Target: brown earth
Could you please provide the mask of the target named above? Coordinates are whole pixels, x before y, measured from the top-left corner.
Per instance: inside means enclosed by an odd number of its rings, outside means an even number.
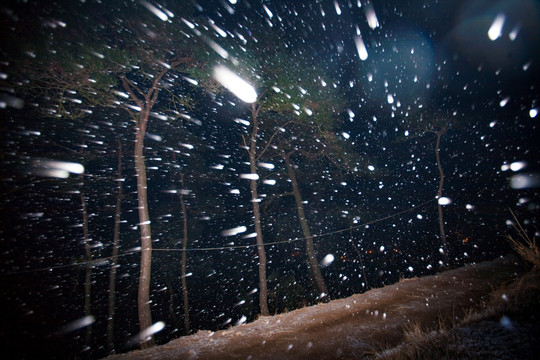
[[[193,335],[180,338],[163,345],[109,357],[110,360],[169,359],[355,359],[402,343],[405,331],[413,325],[420,325],[423,329],[436,328],[440,321],[452,321],[463,316],[466,310],[482,304],[494,288],[516,278],[525,271],[516,258],[511,256],[447,271],[431,276],[403,280],[395,284],[356,295],[274,316],[262,317],[251,323],[216,332],[200,331]]]

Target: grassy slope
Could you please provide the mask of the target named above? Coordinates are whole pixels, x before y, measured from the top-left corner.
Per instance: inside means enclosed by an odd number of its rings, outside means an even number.
[[[490,296],[494,289],[515,280],[525,273],[525,269],[516,256],[512,256],[452,270],[432,276],[404,280],[398,283],[364,293],[275,316],[263,317],[251,323],[216,332],[200,331],[196,334],[180,338],[162,346],[115,356],[109,359],[245,359],[250,356],[254,359],[346,359],[383,355],[389,358],[408,358],[409,354],[421,353],[435,345],[424,341],[433,338],[443,330],[459,324],[465,319],[472,321],[475,315],[496,308],[495,301]],[[521,305],[516,301],[508,290],[507,298],[500,306]],[[529,280],[523,280],[522,286],[529,287]],[[537,279],[533,279],[530,283],[535,284]],[[441,343],[448,344],[447,338]]]

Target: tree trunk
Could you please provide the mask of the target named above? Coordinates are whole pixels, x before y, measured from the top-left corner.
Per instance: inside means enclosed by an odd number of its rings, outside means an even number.
[[[435,151],[437,164],[440,176],[438,189],[437,196],[439,200],[443,194],[443,188],[445,176],[442,166],[440,158],[440,143],[442,135],[447,131],[446,127],[444,127],[436,132],[437,137]],[[439,225],[442,244],[443,256],[444,256],[445,266],[449,266],[449,258],[447,242],[444,225],[443,212],[442,206],[439,202],[438,205]]]
[[[83,230],[84,242],[86,258],[88,262],[92,261],[92,255],[90,246],[89,242],[90,240],[89,235],[88,220],[88,216],[85,197],[84,192],[80,191],[80,196],[82,208],[83,224]],[[90,263],[88,263],[85,269],[85,287],[84,302],[85,316],[87,317],[91,316],[91,287],[92,267]],[[85,345],[89,347],[91,346],[92,330],[92,325],[86,326]]]
[[[189,309],[188,294],[186,274],[187,258],[188,229],[187,214],[187,210],[184,199],[184,177],[183,173],[180,173],[182,189],[181,188],[180,197],[181,206],[183,217],[183,236],[182,247],[181,272],[182,289],[183,297],[184,321],[184,326],[186,335],[190,333],[190,324]]]
[[[139,224],[141,239],[141,257],[138,296],[138,307],[139,327],[141,332],[150,327],[152,323],[150,304],[151,262],[152,246],[150,220],[148,207],[147,188],[147,182],[145,162],[143,151],[144,149],[144,139],[149,113],[149,109],[145,108],[141,112],[136,133],[134,157],[137,181]],[[140,344],[141,348],[147,348],[154,345],[153,336],[144,339],[140,339]]]
[[[107,330],[107,350],[109,354],[115,353],[114,344],[114,328],[115,306],[116,278],[116,272],[118,260],[119,236],[121,216],[121,206],[123,191],[122,166],[122,147],[121,140],[118,138],[118,152],[117,156],[118,160],[117,191],[114,222],[113,239],[113,248],[111,266],[109,280],[109,294],[108,307]]]
[[[267,262],[262,233],[257,184],[257,180],[255,179],[250,180],[252,200],[251,199],[254,216],[254,223],[256,234],[256,239],[259,261],[259,276],[260,290],[259,294],[261,315],[265,316],[269,316],[267,282],[266,271],[266,266]],[[256,145],[258,130],[258,121],[257,117],[258,111],[254,102],[252,105],[252,133],[250,137],[249,156],[251,175],[257,175],[256,158]]]
[[[320,298],[323,300],[328,300],[328,291],[323,277],[321,272],[314,248],[313,239],[306,218],[303,205],[303,200],[301,195],[293,166],[290,160],[290,153],[284,153],[283,151],[282,156],[286,164],[289,177],[290,178],[297,209],[298,216],[306,243],[306,250],[308,257],[313,278],[314,281],[320,293]]]
[[[362,269],[363,274],[365,281],[366,288],[369,290],[369,288],[368,279],[365,271],[365,267],[363,262],[363,258],[360,251],[353,241],[352,244],[358,256],[360,261],[360,265]],[[351,235],[351,239],[352,241],[352,237]],[[351,231],[352,233],[352,230]]]
[[[152,246],[150,220],[148,207],[146,170],[144,156],[144,139],[149,116],[151,110],[157,101],[160,89],[160,81],[166,73],[180,64],[189,62],[191,59],[185,58],[172,63],[169,67],[164,70],[155,77],[151,86],[145,94],[136,84],[132,82],[125,77],[122,78],[123,85],[129,96],[141,110],[138,117],[135,119],[137,124],[134,151],[134,161],[136,170],[137,184],[137,190],[140,234],[141,238],[141,260],[138,295],[138,308],[139,326],[141,333],[152,325],[150,302],[151,266]],[[153,337],[151,335],[147,338],[139,340],[141,348],[147,348],[154,345]]]

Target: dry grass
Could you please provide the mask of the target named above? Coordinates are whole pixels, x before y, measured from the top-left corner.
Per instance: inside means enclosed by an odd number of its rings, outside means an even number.
[[[463,327],[485,320],[498,320],[504,315],[521,313],[537,307],[540,302],[540,273],[532,272],[513,282],[504,285],[494,291],[490,295],[490,299],[481,307],[468,309],[463,318],[459,320],[455,318],[449,319],[440,318],[436,329],[423,329],[419,324],[412,324],[404,330],[404,341],[398,346],[390,349],[375,351],[371,351],[368,357],[374,359],[397,360],[421,360],[442,359],[446,360],[463,359],[474,359],[479,354],[489,354],[491,350],[486,345],[484,349],[480,343],[475,350],[477,354],[473,353],[467,348],[462,345],[466,339],[463,333],[458,330]]]
[[[441,359],[445,360],[462,359],[464,350],[458,345],[462,342],[461,336],[454,330],[457,326],[457,319],[453,316],[450,318],[439,315],[436,328],[422,328],[421,324],[415,323],[411,324],[404,329],[404,340],[399,346],[381,351],[377,352],[372,352],[370,357],[378,359],[399,360],[415,359],[422,360]]]
[[[486,301],[479,306],[467,309],[463,317],[459,319],[452,314],[452,318],[439,316],[438,326],[434,329],[422,329],[420,325],[413,324],[404,329],[404,341],[397,347],[380,351],[374,351],[367,357],[377,359],[397,360],[414,359],[422,360],[435,359],[473,359],[476,355],[471,353],[463,344],[465,339],[463,333],[458,330],[462,327],[486,320],[499,320],[502,316],[510,314],[538,313],[537,307],[540,301],[540,251],[534,237],[531,239],[513,213],[516,223],[515,228],[518,234],[517,240],[508,234],[507,239],[516,253],[527,263],[532,266],[532,270],[528,273],[493,290]],[[483,351],[480,344],[480,350],[476,349],[481,355]],[[490,353],[487,348],[485,353]]]
[[[507,235],[507,239],[510,244],[514,250],[519,254],[522,259],[533,266],[533,271],[540,269],[540,250],[536,244],[536,240],[533,235],[532,240],[512,211],[512,214],[516,222],[517,223],[513,225],[518,234],[517,238],[512,237],[512,235]]]

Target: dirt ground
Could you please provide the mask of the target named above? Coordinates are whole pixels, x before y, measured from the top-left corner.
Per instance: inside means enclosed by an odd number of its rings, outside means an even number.
[[[436,327],[441,318],[448,321],[463,315],[466,309],[480,305],[494,288],[517,277],[524,271],[515,257],[507,257],[460,268],[431,276],[403,280],[395,284],[356,295],[274,316],[262,317],[253,322],[217,332],[201,331],[193,335],[180,338],[163,345],[109,357],[108,360],[166,359],[356,359],[382,349],[400,344],[403,339],[403,330],[414,324],[420,324],[423,328]]]

